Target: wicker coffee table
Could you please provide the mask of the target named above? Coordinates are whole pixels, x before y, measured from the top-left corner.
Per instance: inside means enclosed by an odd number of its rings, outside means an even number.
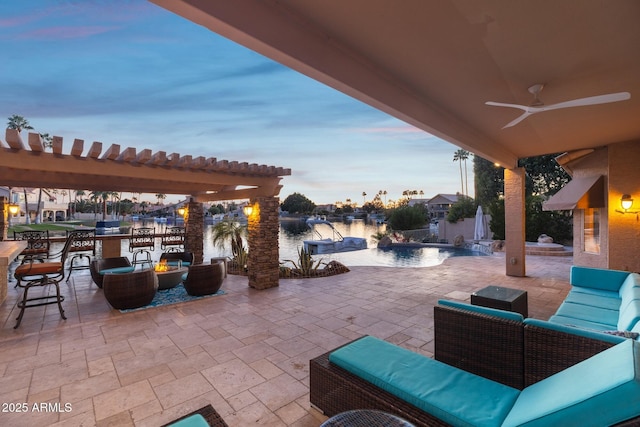
[[[160,290],[173,288],[182,282],[182,278],[183,274],[187,272],[189,268],[183,267],[176,267],[166,271],[154,271],[158,278],[158,289]]]
[[[524,318],[528,317],[528,300],[526,291],[496,286],[488,286],[471,294],[471,304],[481,306],[520,313]]]

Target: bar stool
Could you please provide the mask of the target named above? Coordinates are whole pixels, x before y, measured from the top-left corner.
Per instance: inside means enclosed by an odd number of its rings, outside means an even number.
[[[89,269],[92,260],[92,256],[95,257],[96,251],[96,230],[94,229],[77,230],[73,231],[75,236],[70,247],[69,251],[72,255],[69,265],[69,273],[66,280],[68,282],[73,270],[80,270]],[[76,261],[84,259],[82,258],[87,258],[87,264],[75,265]],[[69,235],[71,231],[66,234]]]
[[[134,267],[138,264],[147,264],[151,267],[153,262],[152,261],[151,253],[155,248],[155,228],[147,227],[140,227],[138,228],[132,228],[131,232],[131,236],[129,240],[129,252],[133,253],[133,260],[132,264]],[[138,257],[141,255],[146,255],[143,259],[139,260]]]
[[[68,234],[63,250],[53,258],[60,256],[59,261],[34,262],[33,258],[30,262],[26,262],[17,267],[14,276],[18,282],[16,286],[24,289],[22,299],[18,301],[17,306],[20,310],[14,329],[18,328],[22,320],[26,308],[35,307],[52,304],[57,304],[62,319],[66,319],[62,305],[64,297],[60,292],[59,284],[65,276],[65,263],[71,248],[80,232],[72,232]],[[54,285],[56,289],[56,294],[39,297],[29,298],[28,293],[30,289],[37,286],[43,287],[48,285]]]
[[[185,234],[185,228],[176,226],[177,227],[167,227],[165,234],[161,236],[161,248],[163,252],[180,252],[184,250]]]
[[[33,259],[36,259],[42,262],[50,256],[50,247],[49,234],[48,230],[40,231],[30,230],[28,231],[14,231],[14,240],[23,241],[27,240],[27,247],[19,254],[19,258],[21,257],[21,263],[24,263]]]

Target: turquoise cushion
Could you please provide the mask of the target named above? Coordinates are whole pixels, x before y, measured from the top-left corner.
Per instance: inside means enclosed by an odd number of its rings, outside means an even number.
[[[581,328],[572,327],[562,324],[554,323],[547,321],[530,318],[524,320],[525,327],[528,325],[557,331],[579,336],[585,337],[616,344],[622,342],[625,338],[618,336],[609,334],[605,334],[599,331],[604,331],[605,329],[592,330],[584,326]]]
[[[610,329],[615,329],[618,321],[619,310],[612,310],[568,302],[563,302],[556,312],[556,315],[597,323],[605,324],[610,326]]]
[[[510,320],[523,321],[524,317],[519,313],[511,312],[503,310],[484,307],[455,301],[447,300],[439,300],[438,303],[443,306],[447,306],[483,314],[490,315]]]
[[[611,270],[576,266],[572,266],[570,276],[570,283],[574,286],[599,289],[618,292],[622,284],[629,274],[629,272],[616,270]]]
[[[124,267],[118,267],[102,270],[98,273],[102,275],[107,274],[115,274],[130,273],[134,271],[135,267],[133,266],[128,266]]]
[[[201,414],[195,414],[174,423],[169,424],[169,426],[176,427],[209,427],[209,425],[205,419]]]
[[[640,415],[640,376],[638,368],[640,361],[640,343],[630,340],[625,341],[571,367],[526,388],[521,392],[513,408],[504,421],[504,427],[518,426],[539,427],[556,426],[603,426],[612,425]]]
[[[169,260],[168,262],[167,260],[167,265],[172,266],[176,266],[180,265],[184,267],[186,267],[190,266],[190,262],[180,262],[176,260]]]
[[[618,330],[631,330],[640,319],[640,288],[633,288],[626,291],[622,297],[622,301],[619,315],[619,319],[617,324]]]
[[[453,367],[378,339],[373,337],[365,337],[331,353],[330,361],[352,373],[448,423],[457,426],[500,426],[521,391]]]
[[[579,304],[598,307],[613,310],[619,310],[621,302],[621,299],[617,297],[617,293],[612,296],[606,296],[596,295],[579,292],[570,291],[564,301]]]
[[[184,283],[187,280],[188,272],[186,272],[181,276],[181,279]]]
[[[629,290],[633,288],[637,288],[640,287],[640,275],[636,273],[630,273],[623,283],[619,291],[619,297],[622,298],[623,294]]]
[[[588,288],[576,286],[572,286],[570,293],[581,293],[589,295],[594,295],[599,296],[619,299],[619,291],[611,291],[599,289],[592,288]]]
[[[567,317],[558,315],[553,315],[548,320],[549,322],[572,327],[582,328],[594,330],[599,331],[604,331],[616,329],[617,327],[616,325],[606,324],[583,320],[571,317]]]

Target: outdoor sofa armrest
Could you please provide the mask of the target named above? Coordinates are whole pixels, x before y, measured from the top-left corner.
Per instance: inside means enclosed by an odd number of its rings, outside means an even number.
[[[526,319],[524,329],[524,386],[526,387],[561,371],[625,340],[621,337],[583,330],[536,319]]]
[[[435,359],[450,365],[518,389],[524,388],[524,329],[523,318],[519,314],[474,306],[468,304],[441,300],[434,310]]]

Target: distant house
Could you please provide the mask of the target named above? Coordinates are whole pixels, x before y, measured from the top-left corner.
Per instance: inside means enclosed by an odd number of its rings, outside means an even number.
[[[428,200],[426,205],[431,215],[431,218],[436,220],[445,219],[449,212],[451,205],[457,202],[459,198],[459,194],[439,194]]]

